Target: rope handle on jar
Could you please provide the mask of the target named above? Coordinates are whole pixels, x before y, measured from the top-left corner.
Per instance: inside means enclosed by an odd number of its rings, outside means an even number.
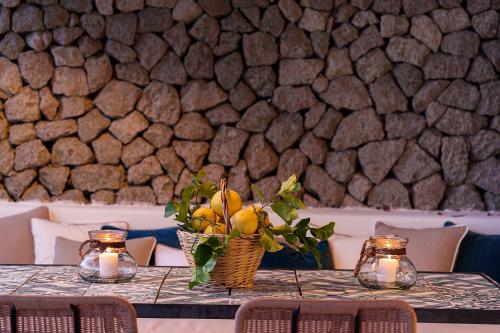
[[[90,244],[91,249],[93,246],[91,245],[101,243],[97,240],[86,240],[80,244],[79,250],[79,254],[82,260],[84,258],[83,247],[84,249],[85,245]]]
[[[374,248],[373,246],[369,246],[370,241],[369,239],[364,241],[360,254],[360,256],[354,270],[354,277],[358,277],[361,265],[363,261],[370,257],[372,257],[375,255]]]

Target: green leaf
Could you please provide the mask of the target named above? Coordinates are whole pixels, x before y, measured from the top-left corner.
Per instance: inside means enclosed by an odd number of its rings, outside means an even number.
[[[289,225],[285,224],[284,225],[274,226],[271,230],[274,235],[284,235],[282,236],[289,234],[293,232],[292,228]]]
[[[266,232],[261,230],[259,240],[261,245],[266,251],[271,252],[275,252],[280,250],[284,247],[276,241],[272,236],[270,237]]]
[[[303,241],[305,238],[309,229],[310,218],[306,218],[299,221],[294,227],[294,233]]]
[[[275,201],[271,206],[272,210],[279,216],[288,224],[291,224],[294,220],[298,218],[298,212],[293,208],[289,206],[285,203],[281,201]]]
[[[200,182],[202,178],[204,178],[206,175],[206,173],[204,169],[201,170],[197,173],[193,179],[193,182]]]
[[[168,202],[165,208],[165,209],[164,217],[169,217],[174,214],[178,212],[179,204],[175,202]]]
[[[240,236],[240,232],[238,230],[234,229],[229,233],[230,234],[226,236],[223,241],[223,245],[224,249],[228,245],[229,241]]]
[[[205,198],[210,199],[214,196],[217,191],[217,187],[216,187],[215,183],[211,182],[206,182],[202,183],[198,191],[198,196]]]
[[[281,187],[278,193],[278,195],[280,195],[285,192],[290,192],[294,190],[295,188],[295,184],[297,183],[297,179],[295,175],[291,175],[286,181],[282,183]]]
[[[205,264],[209,261],[212,256],[212,248],[210,244],[204,243],[198,245],[194,254],[194,258],[196,266],[205,266]]]
[[[298,239],[298,237],[293,234],[285,234],[287,235],[283,235],[283,236],[287,243],[291,245],[295,245],[297,243]]]
[[[263,191],[256,185],[255,184],[251,184],[251,189],[261,203],[264,202],[265,199]]]
[[[311,234],[316,238],[320,240],[326,240],[333,235],[335,223],[331,222],[319,228],[310,228]]]
[[[311,237],[307,237],[305,240],[304,245],[308,247],[309,250],[313,255],[317,263],[319,269],[323,268],[322,267],[321,256],[321,254],[317,247],[318,246],[318,242],[315,238]]]
[[[281,194],[282,200],[282,201],[286,203],[288,205],[296,209],[300,209],[305,208],[305,206],[303,202],[296,196],[291,192],[287,193],[288,192]]]

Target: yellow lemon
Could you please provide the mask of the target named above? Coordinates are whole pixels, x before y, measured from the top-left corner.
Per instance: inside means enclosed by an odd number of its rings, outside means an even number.
[[[237,212],[231,217],[230,221],[233,229],[238,230],[242,234],[253,234],[257,231],[258,227],[258,218],[256,214],[251,210],[245,209],[246,210],[241,210]]]
[[[200,232],[202,232],[211,224],[215,224],[216,220],[216,216],[214,212],[209,208],[205,207],[201,207],[196,210],[192,215],[192,227]]]
[[[263,210],[262,207],[259,207],[255,205],[252,205],[247,208],[246,209],[251,211],[257,214],[257,215],[260,219],[259,212]],[[265,225],[269,226],[271,225],[270,221],[269,216],[266,212],[264,221],[263,221]]]
[[[228,190],[226,195],[227,199],[228,208],[228,212],[229,218],[235,213],[241,209],[242,205],[241,199],[238,193],[232,190]],[[211,199],[211,208],[218,216],[223,216],[222,199],[221,191],[218,191]]]
[[[204,233],[207,234],[225,234],[225,225],[223,224],[217,224],[213,225],[209,225],[205,230]]]

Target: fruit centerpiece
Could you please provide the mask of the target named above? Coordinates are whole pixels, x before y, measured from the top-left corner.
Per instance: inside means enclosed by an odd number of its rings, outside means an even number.
[[[221,180],[219,190],[214,182],[202,181],[205,175],[202,170],[193,179],[191,183],[182,190],[179,201],[169,202],[165,207],[165,217],[174,215],[179,224],[178,236],[188,262],[193,269],[192,279],[189,285],[190,289],[199,284],[209,283],[229,287],[251,287],[258,267],[265,251],[274,252],[281,250],[284,243],[303,254],[312,253],[320,269],[321,267],[321,254],[317,248],[319,241],[328,239],[333,233],[334,223],[331,222],[321,227],[312,227],[308,218],[299,220],[298,209],[305,207],[297,194],[301,186],[294,175],[283,183],[279,191],[271,199],[266,201],[262,190],[252,184],[251,188],[261,203],[243,207],[239,194],[235,191],[228,189],[226,179]],[[266,208],[272,209],[285,223],[277,225],[271,223]],[[210,207],[202,206],[208,200]]]

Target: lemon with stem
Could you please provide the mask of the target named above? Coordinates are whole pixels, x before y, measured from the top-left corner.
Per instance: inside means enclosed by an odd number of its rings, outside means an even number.
[[[205,207],[201,207],[194,211],[192,215],[192,220],[191,224],[193,228],[199,232],[203,232],[209,225],[214,225],[216,222],[216,216],[214,212],[209,208]]]
[[[237,192],[229,189],[226,193],[226,197],[227,201],[229,218],[242,208],[242,204],[240,196]],[[218,191],[212,198],[210,204],[211,208],[217,215],[222,217],[223,213],[222,196],[221,191]]]

